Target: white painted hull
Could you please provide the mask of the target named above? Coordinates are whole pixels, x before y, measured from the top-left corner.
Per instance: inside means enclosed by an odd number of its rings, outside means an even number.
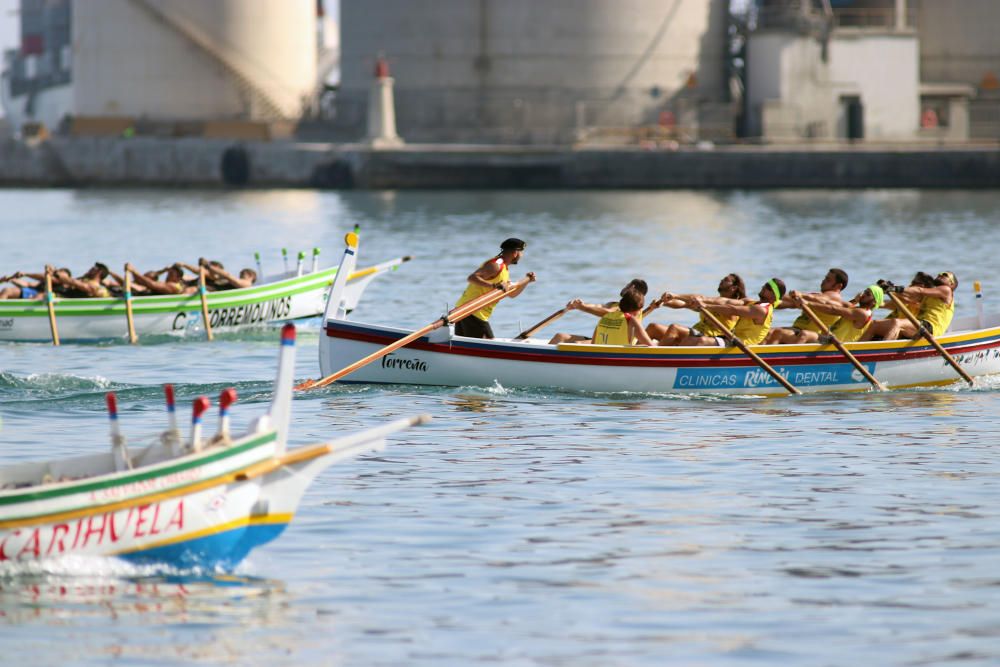
[[[538,387],[587,392],[703,393],[737,395],[786,393],[778,383],[735,348],[650,348],[580,345],[551,346],[541,341],[481,340],[456,337],[432,344],[426,337],[346,376],[345,382],[463,386]],[[864,377],[831,346],[758,346],[753,349],[803,392],[838,391],[864,391],[870,387]],[[959,379],[954,370],[922,340],[851,344],[852,351],[880,381],[890,387],[928,386],[951,383]],[[320,344],[320,375],[330,375],[409,333],[405,330],[328,319]],[[1000,373],[1000,328],[942,336],[942,340],[969,374],[979,376]]]

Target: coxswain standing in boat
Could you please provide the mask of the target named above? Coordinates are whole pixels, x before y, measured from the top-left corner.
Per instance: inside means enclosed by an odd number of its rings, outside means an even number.
[[[820,327],[804,313],[794,321],[790,327],[777,327],[771,330],[763,344],[798,344],[813,342],[820,332]],[[848,275],[844,270],[837,268],[830,268],[821,283],[819,292],[809,293],[801,293],[793,292],[783,298],[776,307],[777,309],[798,307],[797,301],[790,294],[811,295],[819,295],[826,297],[825,302],[834,301],[840,305],[844,305],[842,292],[848,285]],[[821,310],[815,314],[828,327],[832,327],[840,316]]]
[[[172,295],[191,294],[197,292],[197,286],[187,286],[183,280],[184,270],[182,265],[178,263],[168,267],[163,281],[156,280],[139,271],[129,262],[124,269],[132,274],[137,284],[143,286],[149,294],[158,295]]]
[[[457,303],[456,308],[494,289],[499,289],[505,292],[511,289],[508,267],[517,264],[526,247],[525,241],[515,238],[507,238],[500,246],[501,252],[496,256],[486,261],[473,273],[468,278],[468,286]],[[455,323],[455,335],[473,338],[490,339],[495,338],[488,320],[496,304],[492,304]],[[516,298],[526,285],[510,291],[509,298]],[[529,271],[526,275],[530,282],[535,280],[535,274]]]
[[[880,340],[894,340],[898,338],[918,338],[925,332],[937,337],[946,332],[954,316],[954,292],[958,285],[957,277],[951,272],[946,271],[936,275],[934,287],[911,286],[904,288],[898,288],[888,283],[889,288],[901,290],[903,296],[922,298],[916,318],[921,324],[920,330],[907,318],[889,318],[873,322],[862,337],[861,341]]]
[[[619,309],[619,301],[614,301],[603,304],[592,304],[583,302],[581,298],[571,300],[565,307],[566,310],[578,310],[600,318]],[[550,339],[549,344],[575,343],[591,343],[594,337],[564,333],[557,333]],[[633,289],[639,291],[644,299],[649,290],[646,281],[639,278],[634,278],[620,291],[619,298],[623,297],[626,291]],[[640,323],[644,314],[641,310],[638,316]],[[647,313],[656,306],[652,304]]]
[[[837,297],[827,297],[823,294],[791,292],[785,297],[801,306],[805,302],[830,330],[833,337],[843,343],[859,341],[873,320],[874,309],[882,307],[884,300],[884,291],[878,284],[869,286],[849,303],[845,304]],[[811,330],[804,330],[796,343],[828,343],[829,339],[821,333]],[[829,314],[833,319],[822,317]]]
[[[729,344],[731,338],[736,338],[748,345],[761,344],[768,334],[773,317],[775,306],[787,292],[784,281],[773,277],[765,283],[758,292],[759,301],[746,302],[742,300],[717,297],[665,294],[664,298],[668,301],[679,299],[685,302],[686,307],[696,310],[706,308],[717,316],[728,317],[739,317],[730,334],[717,336],[707,336],[689,335],[678,343],[682,346],[716,346],[723,347]]]
[[[616,308],[601,317],[595,329],[592,343],[600,345],[627,345],[656,346],[656,342],[649,337],[642,325],[641,319],[644,302],[644,296],[638,289],[627,287],[623,292]]]
[[[726,325],[727,331],[723,332],[712,323],[706,321],[702,315],[696,324],[690,327],[677,324],[666,325],[658,323],[651,323],[646,328],[647,334],[662,346],[672,346],[676,345],[689,336],[720,336],[732,330],[739,318],[735,317],[720,317],[721,322]],[[739,275],[732,273],[726,276],[720,281],[717,290],[720,297],[746,302],[746,295],[744,282]],[[682,295],[682,298],[664,299],[670,293],[665,293],[661,298],[654,302],[654,306],[662,305],[673,308],[686,308],[686,303],[683,296],[692,297],[696,295]]]

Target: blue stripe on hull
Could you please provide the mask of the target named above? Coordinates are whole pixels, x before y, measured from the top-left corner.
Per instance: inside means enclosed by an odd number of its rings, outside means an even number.
[[[196,567],[232,569],[242,561],[252,549],[271,541],[280,535],[286,527],[287,523],[278,524],[260,524],[244,526],[216,534],[178,543],[146,550],[122,554],[121,558],[137,563],[164,563],[184,569]]]

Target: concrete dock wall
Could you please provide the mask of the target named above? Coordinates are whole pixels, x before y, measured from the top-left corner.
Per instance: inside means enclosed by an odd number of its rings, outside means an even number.
[[[826,148],[725,147],[642,150],[638,148],[598,149],[497,147],[493,146],[408,146],[400,150],[372,150],[362,145],[272,142],[236,143],[224,140],[133,138],[57,138],[31,145],[11,140],[0,143],[0,186],[62,186],[390,188],[767,188],[790,187],[885,188],[1000,188],[1000,146],[948,148],[846,146]]]

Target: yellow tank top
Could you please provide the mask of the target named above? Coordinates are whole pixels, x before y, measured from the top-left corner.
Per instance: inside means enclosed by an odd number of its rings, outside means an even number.
[[[693,328],[705,336],[719,336],[731,332],[739,320],[739,316],[731,316],[727,317],[717,316],[719,320],[726,328],[725,332],[722,331],[710,321],[706,321],[704,315],[701,315],[698,321]]]
[[[767,314],[762,324],[757,324],[751,317],[740,317],[732,332],[734,336],[744,343],[750,345],[758,344],[763,341],[769,331],[773,317],[774,309],[772,304],[764,304],[767,308]]]
[[[872,311],[866,310],[867,314],[867,318],[860,329],[856,327],[850,318],[839,318],[834,325],[830,328],[833,335],[843,343],[854,342],[860,339],[872,321]]]
[[[593,339],[594,344],[607,345],[627,345],[634,344],[635,340],[629,337],[628,317],[618,309],[603,316],[595,329]]]
[[[925,297],[921,306],[917,319],[928,322],[931,326],[931,332],[933,336],[938,336],[944,333],[950,325],[954,315],[954,299],[950,303],[946,303],[941,299],[937,297]]]
[[[792,326],[801,330],[820,333],[822,329],[807,315],[803,313],[793,322]],[[840,318],[839,316],[814,309],[813,311],[822,322],[830,329]]]
[[[96,292],[94,296],[97,298],[106,298],[110,296],[109,290],[103,285],[99,282],[95,280],[86,280],[85,282],[91,285],[95,288]]]
[[[485,287],[475,283],[470,282],[462,295],[456,304],[457,307],[491,291],[494,287]],[[497,285],[509,281],[509,273],[506,265],[499,256],[490,261],[501,267],[499,274],[491,281],[491,285]],[[495,307],[495,303],[474,312],[472,316],[487,322]]]

